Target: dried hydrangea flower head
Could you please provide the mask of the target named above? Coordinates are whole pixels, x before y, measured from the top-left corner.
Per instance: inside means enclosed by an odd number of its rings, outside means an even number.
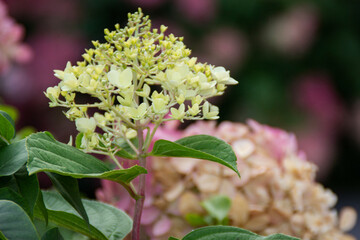
[[[172,138],[176,134],[179,138],[196,134],[209,134],[220,138],[231,144],[238,159],[238,168],[242,175],[241,180],[231,171],[226,168],[210,162],[187,158],[162,158],[152,157],[151,162],[152,188],[148,187],[147,205],[145,207],[143,224],[152,240],[167,239],[168,235],[181,237],[193,228],[186,220],[186,214],[207,214],[200,203],[216,195],[226,195],[231,199],[232,205],[228,216],[230,225],[241,227],[263,235],[269,235],[275,233],[282,233],[298,237],[304,240],[356,240],[353,236],[343,233],[352,229],[356,221],[356,213],[354,209],[349,207],[344,208],[338,216],[334,208],[337,198],[333,192],[315,181],[316,166],[307,160],[304,153],[298,150],[295,136],[282,130],[262,125],[254,121],[250,121],[246,124],[224,122],[217,126],[215,122],[208,122],[202,121],[192,125],[183,131],[179,131],[175,134],[173,129],[160,128],[161,138]],[[98,191],[97,195],[100,200],[115,204],[123,203],[127,197],[111,187],[111,182],[103,181],[104,188]],[[129,203],[118,205],[126,210],[131,208]]]
[[[90,152],[98,151],[111,152],[117,151],[112,144],[118,139],[128,140],[137,136],[137,129],[146,129],[149,124],[159,125],[164,121],[177,120],[218,119],[218,108],[207,101],[210,97],[222,95],[227,85],[237,83],[223,67],[217,67],[204,63],[199,63],[196,58],[190,58],[191,51],[184,45],[182,37],[176,37],[172,34],[164,35],[167,27],[163,26],[158,29],[151,27],[151,21],[140,11],[128,15],[129,20],[127,26],[122,28],[117,24],[113,32],[105,28],[105,43],[93,42],[94,48],[88,49],[83,55],[84,61],[79,62],[74,66],[68,63],[64,71],[55,70],[55,76],[61,80],[58,86],[48,88],[45,95],[51,100],[50,107],[60,106],[68,108],[66,115],[69,119],[75,121],[78,131],[83,132],[82,148]],[[86,94],[96,99],[95,103],[80,104],[75,100],[78,93]],[[102,138],[96,131],[97,127],[104,133]],[[89,114],[89,108],[95,109],[96,114]],[[148,137],[146,146],[151,144]]]

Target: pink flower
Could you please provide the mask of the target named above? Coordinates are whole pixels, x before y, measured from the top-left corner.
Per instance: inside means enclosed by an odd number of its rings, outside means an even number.
[[[240,31],[234,28],[221,28],[207,35],[204,41],[203,46],[203,56],[204,60],[208,61],[214,64],[220,64],[228,68],[237,68],[242,65],[246,56],[247,51],[248,47],[248,43],[245,35]]]
[[[30,60],[32,56],[30,49],[27,45],[20,43],[23,37],[24,33],[23,28],[7,15],[7,6],[0,0],[0,74],[8,70],[9,66],[12,61],[20,63],[26,62]]]
[[[212,20],[215,16],[216,14],[216,1],[214,0],[198,0],[194,1],[192,0],[176,0],[175,3],[177,8],[183,16],[187,17],[189,21],[190,21],[195,24],[199,24],[208,22]]]
[[[231,145],[238,159],[238,168],[242,176],[241,181],[234,172],[214,162],[187,158],[170,158],[152,157],[148,165],[151,170],[151,178],[147,178],[147,184],[151,182],[147,196],[150,200],[145,205],[142,223],[150,240],[164,240],[171,236],[181,238],[192,229],[185,219],[186,214],[192,213],[204,216],[205,212],[200,203],[213,195],[227,195],[233,203],[228,216],[231,225],[245,228],[263,235],[267,235],[280,232],[305,239],[331,239],[333,235],[340,239],[354,239],[343,232],[353,228],[357,213],[352,209],[342,215],[351,217],[351,221],[346,221],[345,217],[338,217],[333,208],[337,200],[336,195],[315,181],[316,166],[307,160],[303,152],[298,150],[296,140],[294,135],[283,130],[260,124],[251,119],[247,125],[238,123],[225,122],[217,126],[215,122],[200,121],[181,131],[173,128],[177,125],[165,126],[160,128],[161,137],[166,137],[167,129],[169,134],[183,137],[198,134],[210,134],[221,138]],[[106,193],[106,186],[104,190],[98,190],[108,195],[106,202],[113,196],[112,192]],[[103,200],[103,195],[99,195],[99,199]],[[336,222],[342,222],[341,227]]]
[[[299,5],[292,8],[283,14],[271,20],[270,21],[265,28],[263,34],[265,44],[283,54],[290,55],[300,55],[306,51],[310,46],[315,36],[318,26],[318,18],[317,13],[313,5]]]

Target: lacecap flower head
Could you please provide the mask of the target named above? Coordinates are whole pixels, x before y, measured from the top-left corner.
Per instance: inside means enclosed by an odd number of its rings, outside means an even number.
[[[95,135],[105,150],[115,139],[135,137],[134,132],[139,129],[145,129],[149,123],[157,124],[165,120],[178,120],[217,119],[219,111],[217,107],[209,103],[207,99],[214,96],[222,95],[227,85],[237,84],[237,81],[230,77],[229,71],[221,67],[217,67],[204,63],[199,63],[196,58],[190,57],[191,51],[184,45],[182,37],[176,37],[172,34],[164,35],[167,27],[163,26],[158,29],[152,27],[148,16],[144,16],[140,8],[139,11],[128,15],[128,24],[123,29],[117,24],[114,31],[105,29],[105,43],[93,42],[94,48],[89,49],[82,55],[84,59],[75,65],[68,62],[64,70],[55,70],[55,76],[61,80],[58,86],[48,88],[45,94],[50,100],[50,106],[59,106],[69,108],[65,115],[76,122],[77,129],[83,134],[82,147],[91,150],[95,145],[90,143]],[[88,95],[95,99],[94,103],[79,104],[75,97],[80,93]],[[97,127],[105,133],[101,137],[96,132]],[[91,108],[96,110],[91,115],[87,110]]]

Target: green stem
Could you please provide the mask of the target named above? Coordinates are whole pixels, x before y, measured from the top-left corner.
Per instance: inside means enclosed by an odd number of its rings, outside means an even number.
[[[141,174],[139,177],[138,196],[139,194],[140,198],[136,199],[135,207],[135,211],[133,219],[132,240],[139,240],[140,238],[140,232],[141,218],[145,197],[145,174]],[[138,156],[139,164],[140,166],[145,168],[146,170],[146,156],[144,156],[144,151],[143,147],[144,145],[143,132],[143,128],[139,126],[138,130],[139,146],[138,145],[139,152]]]

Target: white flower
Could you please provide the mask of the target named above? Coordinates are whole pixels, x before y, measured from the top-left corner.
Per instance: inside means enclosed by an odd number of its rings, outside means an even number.
[[[205,119],[218,119],[219,117],[218,115],[219,111],[218,107],[215,106],[210,104],[210,103],[206,101],[203,106],[203,115]]]
[[[127,68],[123,71],[117,70],[112,70],[107,73],[107,77],[110,83],[120,89],[124,89],[129,88],[132,83],[133,76],[131,68]]]
[[[78,80],[73,73],[64,73],[64,77],[61,86],[61,90],[66,91],[71,91],[75,89],[79,86],[79,82]]]
[[[182,103],[179,107],[179,109],[173,108],[170,109],[171,113],[171,117],[178,120],[182,120],[184,118],[185,114],[184,109],[185,111],[185,105],[183,104]]]
[[[139,120],[143,118],[147,112],[148,105],[145,103],[141,103],[137,108],[133,107],[130,107],[126,108],[126,111],[130,118],[134,119],[135,120]]]
[[[76,127],[79,132],[86,133],[91,133],[95,131],[96,126],[96,122],[94,118],[92,117],[90,118],[79,118],[75,120]]]
[[[50,97],[57,98],[59,97],[60,93],[60,88],[57,86],[53,87],[48,87],[46,91],[46,95],[50,98]]]
[[[223,67],[217,67],[213,69],[212,70],[211,72],[215,80],[219,82],[217,83],[221,83],[229,85],[234,85],[238,83],[235,79],[231,78],[230,75],[229,71],[225,71],[227,70]]]

